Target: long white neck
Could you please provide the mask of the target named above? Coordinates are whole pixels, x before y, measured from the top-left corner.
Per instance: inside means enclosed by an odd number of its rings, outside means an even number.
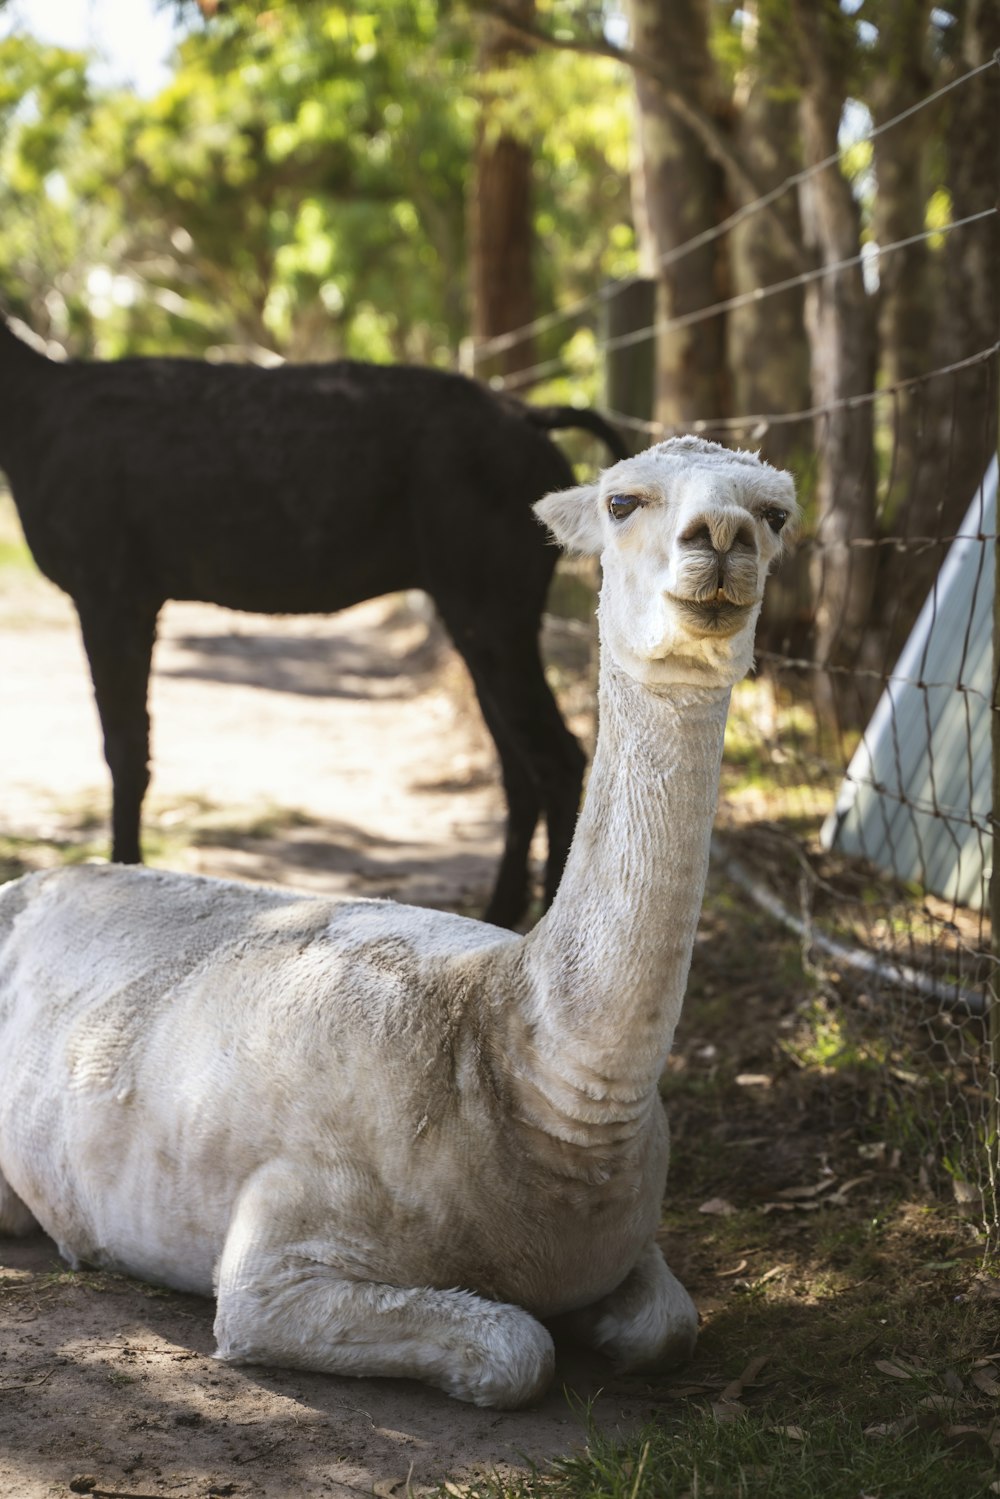
[[[551,909],[525,941],[523,953],[525,984],[523,1017],[531,1036],[532,1082],[559,1111],[577,1115],[580,1098],[595,1100],[596,1111],[586,1104],[580,1117],[601,1118],[600,1100],[643,1099],[656,1089],[681,1011],[706,878],[730,689],[684,686],[650,690],[626,675],[604,650],[600,677],[598,742],[585,803],[559,891]]]

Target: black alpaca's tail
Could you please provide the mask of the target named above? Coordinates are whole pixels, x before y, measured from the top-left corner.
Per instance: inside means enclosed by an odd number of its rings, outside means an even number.
[[[604,442],[616,459],[628,458],[632,453],[618,431],[607,418],[592,409],[553,405],[549,406],[525,405],[525,410],[530,421],[548,431],[575,428],[588,430]]]

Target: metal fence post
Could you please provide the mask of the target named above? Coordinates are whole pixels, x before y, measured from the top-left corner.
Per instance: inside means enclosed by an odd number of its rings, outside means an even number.
[[[651,328],[655,321],[656,281],[648,278],[633,277],[625,280],[610,283],[602,290],[599,336],[603,359],[603,403],[611,411],[643,421],[652,421],[654,400],[655,337],[649,336],[622,347],[615,346],[619,337]],[[635,452],[646,446],[650,440],[646,433],[623,433]]]

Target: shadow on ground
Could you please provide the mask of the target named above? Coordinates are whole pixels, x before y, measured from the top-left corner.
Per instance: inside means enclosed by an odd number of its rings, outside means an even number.
[[[630,1430],[647,1416],[656,1392],[644,1381],[615,1378],[605,1361],[571,1348],[561,1349],[554,1386],[538,1408],[521,1412],[480,1411],[412,1381],[351,1379],[286,1370],[243,1368],[217,1363],[211,1356],[213,1307],[207,1300],[152,1288],[102,1271],[67,1271],[50,1240],[39,1234],[22,1241],[0,1240],[0,1312],[5,1330],[0,1357],[0,1492],[24,1499],[65,1492],[74,1476],[91,1476],[99,1489],[146,1493],[255,1495],[255,1499],[342,1492],[383,1493],[436,1485],[450,1474],[483,1473],[567,1453],[585,1444],[587,1412],[608,1431]]]
[[[377,700],[410,699],[424,692],[440,665],[447,646],[442,627],[412,612],[403,610],[375,627],[353,619],[351,636],[330,627],[329,620],[309,618],[314,634],[238,630],[231,633],[182,633],[173,638],[173,647],[183,658],[163,671],[166,676],[216,682],[228,685],[264,686],[273,691],[320,697]]]

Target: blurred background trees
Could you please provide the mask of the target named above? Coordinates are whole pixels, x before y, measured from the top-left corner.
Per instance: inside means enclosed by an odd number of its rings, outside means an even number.
[[[162,0],[179,20],[171,80],[151,98],[98,82],[89,56],[37,41],[10,2],[0,8],[0,281],[7,309],[68,354],[160,351],[255,359],[354,357],[457,365],[466,340],[465,365],[543,399],[601,399],[600,303],[607,282],[642,271],[655,290],[648,321],[657,324],[654,401],[644,415],[670,429],[823,408],[818,418],[733,426],[733,436],[798,469],[811,525],[826,545],[776,597],[780,631],[833,662],[885,649],[917,608],[929,578],[909,553],[853,545],[891,529],[909,537],[949,535],[966,507],[995,428],[996,406],[971,379],[968,400],[943,413],[921,377],[995,342],[1000,314],[997,215],[948,229],[997,205],[1000,71],[994,66],[898,125],[869,134],[993,55],[1000,43],[997,0],[749,0],[343,0]],[[870,628],[872,598],[892,598],[881,637]],[[887,388],[888,418],[864,395]]]

